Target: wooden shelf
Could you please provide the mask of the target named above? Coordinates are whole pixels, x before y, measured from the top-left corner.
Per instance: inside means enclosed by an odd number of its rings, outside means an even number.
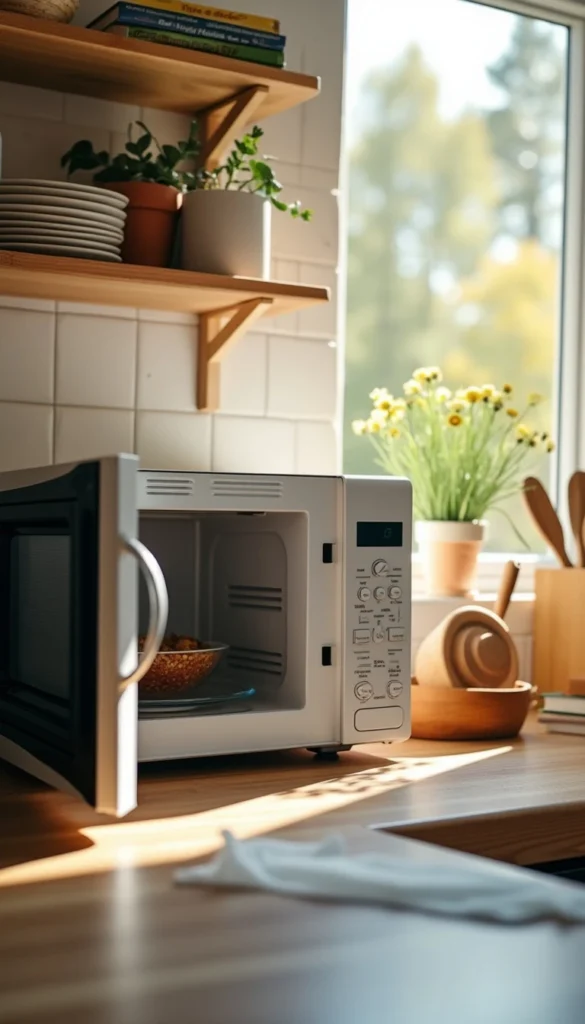
[[[125,39],[93,30],[2,12],[0,16],[0,80],[96,97],[118,102],[194,114],[224,104],[254,87],[260,87],[263,94],[261,101],[251,110],[247,123],[281,112],[316,96],[319,91],[319,78],[223,57],[213,54]]]
[[[329,293],[325,287],[215,275],[169,269],[22,253],[0,250],[0,293],[5,295],[188,312],[199,314],[220,312],[254,299],[263,298],[271,300],[270,316],[285,313],[319,302],[328,301]]]
[[[219,402],[219,365],[229,346],[261,316],[286,313],[329,299],[329,290],[323,287],[216,275],[23,253],[0,250],[0,294],[27,298],[38,298],[196,313],[200,318],[197,345],[197,408],[209,410],[217,409]]]

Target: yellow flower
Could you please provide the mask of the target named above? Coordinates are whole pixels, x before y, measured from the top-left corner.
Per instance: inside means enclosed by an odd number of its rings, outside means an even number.
[[[452,413],[448,418],[448,423],[452,426],[456,427],[460,425],[463,421],[461,416],[456,413]]]
[[[390,412],[390,419],[395,422],[399,422],[404,419],[406,414],[405,407],[394,405]]]
[[[381,429],[381,425],[379,421],[370,418],[367,422],[367,433],[372,434],[379,433]]]
[[[370,392],[369,397],[373,402],[375,402],[380,398],[386,395],[388,391],[384,388],[380,388],[376,387]]]
[[[467,403],[460,398],[455,398],[448,402],[447,406],[450,411],[458,414],[464,411]]]
[[[506,409],[506,413],[509,417],[514,418],[518,417],[518,412],[515,408],[511,408],[511,407]]]
[[[503,385],[502,390],[505,395],[511,395],[513,391],[513,387],[511,384],[507,383]]]
[[[524,424],[520,423],[516,427],[515,433],[518,440],[522,441],[526,441],[530,440],[532,436],[532,432],[529,427]]]
[[[435,392],[435,395],[438,402],[442,404],[448,401],[451,397],[451,392],[448,388],[443,386],[438,386]]]
[[[368,425],[366,421],[362,419],[352,421],[352,427],[353,433],[358,436],[362,436],[367,433]]]
[[[440,383],[442,380],[442,372],[440,368],[436,366],[432,366],[427,368],[427,380],[430,382]]]
[[[412,375],[412,379],[419,384],[422,385],[426,383],[428,379],[428,374],[429,372],[427,368],[421,367],[414,371]]]
[[[411,379],[404,384],[403,388],[405,395],[409,397],[420,394],[422,390],[420,383],[414,379]]]
[[[404,411],[406,408],[406,402],[404,398],[400,397],[393,400],[392,412],[395,413],[400,411]]]
[[[396,438],[400,436],[400,431],[398,428],[394,427],[390,429],[390,435],[392,438]]]
[[[553,441],[549,439],[546,443],[545,448],[546,452],[549,453],[553,452],[555,449],[555,445]]]
[[[490,384],[485,384],[481,389],[481,396],[484,400],[488,400],[493,398],[496,392],[494,385]]]
[[[392,396],[378,398],[375,402],[375,407],[377,410],[381,410],[388,413],[392,411]]]
[[[466,389],[464,393],[465,399],[472,404],[473,404],[480,400],[482,396],[482,389],[475,386],[471,386]]]
[[[388,412],[382,409],[373,409],[370,414],[369,421],[377,423],[381,427],[385,425],[388,419]]]
[[[535,406],[543,402],[545,398],[540,394],[535,392],[528,395],[528,404],[531,406]]]

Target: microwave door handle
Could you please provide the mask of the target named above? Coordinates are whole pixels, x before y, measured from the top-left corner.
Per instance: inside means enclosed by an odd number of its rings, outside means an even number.
[[[146,673],[151,666],[158,652],[164,636],[168,614],[168,592],[162,571],[157,561],[148,548],[135,538],[123,538],[123,547],[137,559],[146,583],[149,601],[149,623],[143,651],[137,668],[131,673],[125,677],[120,679],[120,687],[123,689],[131,683],[138,682]]]

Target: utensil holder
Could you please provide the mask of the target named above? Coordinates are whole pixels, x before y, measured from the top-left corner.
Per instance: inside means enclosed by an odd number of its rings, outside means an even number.
[[[585,569],[573,568],[538,569],[535,574],[535,601],[533,631],[533,682],[541,693],[552,691],[568,692],[570,679],[585,678]]]

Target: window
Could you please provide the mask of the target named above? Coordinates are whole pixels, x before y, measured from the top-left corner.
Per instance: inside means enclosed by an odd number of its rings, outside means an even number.
[[[417,365],[440,364],[449,385],[515,382],[521,398],[538,391],[548,399],[538,410],[538,427],[553,432],[567,453],[576,449],[571,423],[558,417],[562,381],[578,393],[573,350],[577,345],[575,309],[581,290],[577,272],[573,283],[563,281],[571,220],[578,229],[581,213],[573,206],[567,181],[568,99],[570,46],[580,37],[569,24],[519,12],[462,0],[349,0],[346,83],[347,297],[344,471],[351,473],[378,473],[371,445],[351,431],[351,421],[368,413],[371,388],[384,385],[396,395]],[[488,551],[518,551],[520,544],[506,517],[491,514]],[[506,509],[534,551],[543,549],[517,497]],[[556,461],[544,457],[535,470],[554,490]],[[573,254],[574,265],[580,261],[580,239]]]

